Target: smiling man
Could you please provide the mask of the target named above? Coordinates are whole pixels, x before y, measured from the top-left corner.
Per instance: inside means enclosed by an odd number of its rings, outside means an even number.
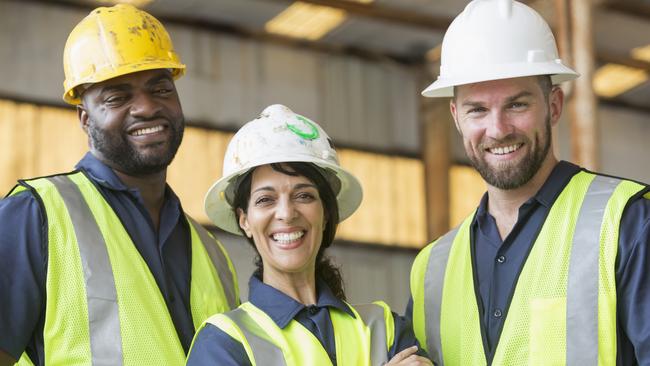
[[[166,171],[181,144],[185,122],[174,80],[183,75],[185,67],[180,61],[162,24],[150,15],[129,5],[96,8],[73,29],[64,50],[65,83],[64,101],[76,106],[81,127],[87,133],[90,150],[70,173],[21,181],[0,205],[0,365],[11,365],[19,359],[20,365],[183,365],[196,328],[210,315],[232,309],[239,304],[236,276],[225,250],[209,233],[184,213],[178,199],[166,182]]]
[[[565,97],[557,84],[577,77],[577,73],[561,63],[551,31],[542,17],[526,5],[510,0],[475,0],[452,22],[443,40],[440,77],[422,93],[429,97],[451,97],[450,109],[471,163],[487,183],[487,191],[476,210],[461,225],[423,249],[416,259],[411,274],[411,300],[406,314],[412,318],[416,336],[437,365],[619,365],[650,364],[650,270],[650,189],[648,185],[590,172],[566,161],[558,161],[553,152],[552,128],[559,122]]]

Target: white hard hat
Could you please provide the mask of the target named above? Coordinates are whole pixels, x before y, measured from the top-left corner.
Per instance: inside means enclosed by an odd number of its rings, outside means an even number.
[[[348,217],[360,206],[362,198],[362,189],[358,180],[351,174],[340,167],[336,151],[331,145],[329,137],[319,125],[303,116],[296,114],[283,105],[273,105],[266,108],[260,116],[244,125],[232,138],[225,153],[222,178],[212,185],[205,198],[205,211],[213,223],[220,228],[234,234],[241,235],[237,219],[231,206],[238,178],[253,168],[271,163],[294,162],[305,162],[312,163],[335,174],[340,182],[340,190],[335,192],[339,209],[339,222]]]
[[[563,64],[559,57],[554,37],[546,21],[534,10],[519,2],[511,0],[474,0],[469,3],[461,14],[456,17],[449,27],[442,42],[440,76],[421,93],[428,97],[444,97],[453,96],[453,86],[492,80],[539,75],[550,75],[552,83],[556,84],[577,78],[579,74]]]

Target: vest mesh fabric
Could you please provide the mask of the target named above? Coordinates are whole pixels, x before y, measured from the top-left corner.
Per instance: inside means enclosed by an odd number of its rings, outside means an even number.
[[[113,272],[118,301],[120,328],[122,340],[124,365],[138,365],[158,363],[182,364],[184,355],[172,321],[163,298],[149,269],[132,242],[129,236],[112,209],[108,206],[94,186],[83,175],[74,175],[70,177],[79,187],[104,236]]]
[[[616,311],[617,307],[615,269],[621,217],[630,197],[634,196],[643,187],[635,182],[623,181],[617,188],[612,199],[608,203],[600,235],[600,250],[599,273],[600,277],[599,286],[598,320],[599,326],[598,342],[599,352],[599,365],[612,365],[616,363],[617,338],[616,319]]]
[[[566,358],[566,296],[569,261],[575,226],[585,194],[594,176],[579,173],[569,182],[570,189],[563,190],[554,203],[537,239],[525,263],[516,285],[514,294],[504,322],[503,329],[494,358],[494,364],[508,363],[513,365],[532,364],[563,365]]]
[[[414,333],[421,347],[424,348],[431,356],[431,350],[427,347],[428,337],[425,327],[426,321],[424,307],[424,283],[427,267],[433,246],[439,242],[435,241],[421,250],[414,260],[410,275],[410,285],[412,300],[412,323]]]
[[[235,293],[237,298],[235,303],[239,304],[235,271],[227,254],[219,242],[215,239],[213,243],[208,244],[217,246],[217,250],[221,251],[224,255],[226,259],[228,267],[216,269],[212,264],[209,256],[204,246],[200,244],[200,240],[195,228],[190,224],[192,240],[192,259],[191,278],[196,280],[191,280],[190,305],[195,329],[198,329],[205,320],[214,314],[225,312],[231,309],[226,299],[226,295],[218,273],[216,271],[230,271],[234,282],[236,283],[231,284],[235,289]],[[217,301],[214,299],[222,299]]]
[[[267,358],[263,360],[255,359],[255,353],[239,326],[225,314],[218,314],[210,318],[206,322],[214,325],[242,344],[252,365],[263,366],[273,366],[284,363],[288,366],[331,366],[332,364],[327,353],[317,338],[308,330],[298,322],[293,320],[283,329],[279,328],[269,316],[248,301],[240,306],[255,323],[258,329],[263,332],[257,336],[271,343],[281,350],[284,360],[280,362]],[[370,329],[365,325],[356,311],[351,307],[357,318],[353,318],[348,314],[338,309],[330,309],[330,315],[334,329],[337,364],[341,366],[375,366],[370,364]],[[384,308],[384,316],[387,321],[393,322],[392,314],[386,303],[376,302]],[[393,335],[387,336],[388,347],[392,346]],[[394,325],[386,328],[394,333]]]
[[[117,294],[120,333],[116,339],[103,339],[102,342],[119,342],[121,337],[124,365],[184,365],[185,355],[163,298],[151,273],[115,213],[90,181],[81,173],[67,175],[79,189],[105,240]],[[92,359],[89,334],[88,306],[83,271],[78,244],[70,217],[61,197],[54,186],[46,179],[42,178],[26,182],[37,191],[46,208],[48,221],[48,267],[46,285],[47,297],[44,336],[45,361],[47,365],[89,365]],[[209,304],[203,304],[201,314],[191,314],[200,322],[209,314],[228,310],[229,306],[223,296],[216,271],[207,259],[192,263],[192,282],[207,283],[197,303],[209,298]],[[192,236],[192,252],[201,253],[202,243]],[[191,293],[191,297],[197,298],[196,293]]]
[[[48,260],[46,284],[47,301],[45,311],[44,342],[45,364],[50,365],[81,365],[88,364],[90,353],[88,313],[81,259],[76,244],[76,240],[70,217],[60,196],[54,187],[44,180],[39,180],[38,184],[32,183],[33,188],[39,188],[39,193],[44,202],[50,202],[47,215],[48,223]]]
[[[518,279],[509,309],[504,309],[505,322],[493,360],[493,365],[563,365],[567,363],[566,352],[567,281],[573,237],[577,220],[585,195],[595,175],[580,171],[571,181],[554,203]],[[442,346],[445,365],[486,365],[481,337],[478,310],[473,282],[469,234],[472,217],[468,217],[463,224],[455,239],[448,260],[444,281],[441,321]],[[598,302],[598,365],[611,365],[616,363],[616,302],[615,265],[618,243],[620,219],[627,202],[646,187],[629,181],[621,181],[607,202],[600,228],[599,245]],[[423,324],[414,324],[416,335],[421,343],[436,330],[425,323],[423,307],[425,282],[424,278],[432,244],[417,256],[411,278],[414,323],[422,320]]]
[[[468,218],[461,226],[451,249],[446,270],[442,298],[440,321],[440,328],[443,360],[445,365],[482,365],[486,364],[481,338],[478,307],[473,290],[473,275],[469,247],[457,245],[456,243],[469,243],[469,229],[472,218]],[[467,296],[459,293],[464,290],[471,293]]]

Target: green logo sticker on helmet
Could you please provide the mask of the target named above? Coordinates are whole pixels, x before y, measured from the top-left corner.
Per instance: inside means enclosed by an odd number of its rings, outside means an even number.
[[[303,123],[308,126],[310,130],[309,132],[305,132],[295,125],[288,122],[286,124],[289,130],[290,130],[297,135],[304,139],[311,140],[317,139],[319,137],[319,133],[318,129],[314,123],[309,119],[299,115],[297,115],[296,118]]]

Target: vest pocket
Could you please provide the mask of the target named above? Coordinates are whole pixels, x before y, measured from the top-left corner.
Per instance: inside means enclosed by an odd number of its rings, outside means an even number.
[[[564,365],[566,361],[565,348],[566,350],[566,297],[560,298],[540,298],[532,299],[530,305],[530,331],[529,336],[530,354],[529,365]]]

